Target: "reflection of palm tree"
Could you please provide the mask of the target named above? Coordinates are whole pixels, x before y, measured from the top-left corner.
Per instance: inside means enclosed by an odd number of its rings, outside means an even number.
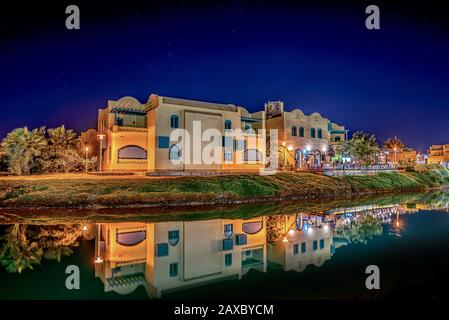
[[[77,239],[82,233],[81,225],[34,226],[22,225],[16,224],[7,229],[5,235],[0,238],[3,242],[0,248],[0,264],[5,267],[8,272],[21,272],[26,269],[33,269],[33,265],[39,264],[42,258],[60,261],[63,256],[67,256],[73,253],[72,248],[79,245]]]
[[[39,264],[44,251],[39,246],[38,242],[28,241],[26,234],[27,226],[23,226],[16,224],[9,228],[4,236],[0,238],[4,243],[0,250],[0,264],[5,267],[8,272],[16,272],[20,273],[26,268],[33,269],[33,265]]]

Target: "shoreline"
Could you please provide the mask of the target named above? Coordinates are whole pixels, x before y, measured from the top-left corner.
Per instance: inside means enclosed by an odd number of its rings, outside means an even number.
[[[271,202],[344,199],[409,192],[423,192],[447,188],[449,184],[449,169],[433,169],[425,172],[383,173],[374,175],[360,176],[328,177],[310,173],[279,173],[273,176],[241,175],[192,178],[188,177],[176,178],[141,179],[125,178],[97,179],[93,177],[88,179],[72,177],[66,180],[62,174],[58,179],[0,179],[0,209],[98,209],[113,208],[117,209],[146,208],[154,209],[169,208],[186,208],[191,209],[214,206],[223,207],[250,204],[266,204]]]

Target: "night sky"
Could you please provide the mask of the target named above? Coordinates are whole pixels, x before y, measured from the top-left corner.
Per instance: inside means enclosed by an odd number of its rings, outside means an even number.
[[[390,136],[398,135],[407,145],[425,151],[430,144],[449,143],[449,12],[431,1],[405,5],[364,2],[358,4],[314,1],[289,3],[280,1],[269,3],[250,1],[241,2],[211,1],[206,4],[173,2],[146,4],[129,0],[94,6],[88,2],[75,0],[64,4],[48,1],[46,5],[26,5],[22,3],[10,8],[2,8],[0,15],[0,90],[2,114],[0,118],[0,138],[12,129],[23,125],[32,128],[43,125],[53,127],[62,124],[79,131],[96,126],[97,110],[106,106],[108,99],[114,100],[130,95],[144,103],[151,93],[189,99],[238,104],[252,111],[261,110],[267,100],[283,100],[288,110],[299,108],[308,114],[316,111],[352,131],[362,130],[376,134],[380,143]],[[78,3],[81,13],[81,30],[65,29],[65,6]],[[373,3],[380,7],[381,30],[365,29],[365,7]]]

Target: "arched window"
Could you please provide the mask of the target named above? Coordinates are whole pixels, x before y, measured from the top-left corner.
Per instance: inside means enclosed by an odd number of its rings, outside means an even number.
[[[143,148],[136,146],[125,146],[118,150],[118,158],[121,159],[147,159],[147,152]]]
[[[169,150],[169,160],[179,160],[181,155],[181,151],[177,144],[175,144],[171,146]]]
[[[224,124],[225,126],[225,130],[232,130],[232,124],[231,120],[226,120]]]
[[[170,119],[171,128],[179,128],[179,117],[176,115],[172,115]]]
[[[248,149],[244,151],[243,158],[244,161],[262,161],[262,154],[259,150],[255,149]]]
[[[261,221],[256,221],[252,222],[247,222],[242,224],[242,230],[247,234],[255,234],[261,231],[263,227],[263,222]]]
[[[146,239],[146,231],[137,231],[135,232],[134,232],[117,233],[116,239],[117,243],[118,243],[125,246],[132,246],[136,245],[140,243]]]
[[[171,246],[175,246],[179,241],[180,233],[179,235],[179,230],[171,230],[173,231],[168,231],[168,241]]]
[[[299,131],[299,135],[300,137],[304,137],[304,128],[302,127],[300,127]]]
[[[311,128],[311,137],[314,138],[316,137],[316,132],[315,128]]]
[[[322,136],[322,129],[318,129],[318,138],[320,138],[321,140]]]
[[[297,130],[296,126],[292,126],[292,136],[296,136],[297,134]]]

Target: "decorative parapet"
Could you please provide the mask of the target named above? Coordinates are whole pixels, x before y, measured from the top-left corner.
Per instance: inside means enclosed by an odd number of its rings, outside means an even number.
[[[124,126],[120,126],[114,125],[113,128],[113,132],[138,132],[147,133],[148,131],[148,129],[146,128],[138,127]]]

